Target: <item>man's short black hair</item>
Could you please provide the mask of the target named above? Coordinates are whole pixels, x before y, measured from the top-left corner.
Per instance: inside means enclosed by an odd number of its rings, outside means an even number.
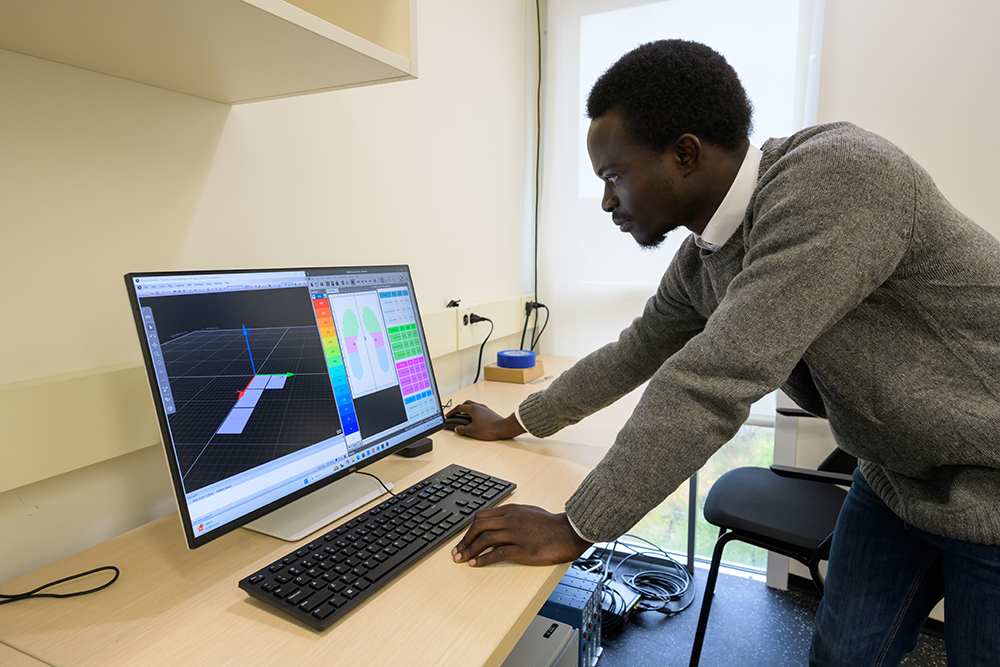
[[[751,127],[752,106],[736,73],[723,56],[704,44],[681,40],[662,40],[645,44],[624,55],[599,78],[592,88],[587,101],[587,116],[593,120],[613,109],[622,115],[625,127],[633,139],[656,150],[663,150],[684,133],[692,133],[700,139],[732,151],[739,149],[748,138]]]

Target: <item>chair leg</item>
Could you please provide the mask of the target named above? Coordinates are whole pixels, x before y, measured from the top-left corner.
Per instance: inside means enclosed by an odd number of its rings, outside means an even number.
[[[736,535],[732,533],[727,533],[725,529],[722,529],[718,540],[714,549],[713,556],[703,597],[703,601],[690,660],[689,667],[698,667],[708,620],[724,547]]]
[[[830,554],[832,542],[832,533],[821,544],[812,555],[808,562],[805,563],[809,570],[814,584],[821,598],[824,594],[825,582],[819,570],[819,563],[823,560],[828,560]]]

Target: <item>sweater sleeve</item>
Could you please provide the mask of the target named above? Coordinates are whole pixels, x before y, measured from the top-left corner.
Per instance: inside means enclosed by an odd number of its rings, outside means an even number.
[[[535,437],[547,437],[609,405],[650,378],[659,366],[705,326],[705,318],[697,313],[686,300],[673,295],[668,288],[670,274],[676,270],[673,264],[660,284],[656,295],[648,300],[642,315],[621,333],[617,341],[607,344],[582,359],[561,375],[544,391],[530,395],[518,408],[518,416],[523,426]]]
[[[733,437],[747,417],[752,403],[781,385],[812,344],[866,298],[891,275],[905,253],[912,228],[914,190],[912,169],[906,157],[895,148],[863,136],[826,144],[822,140],[786,148],[783,159],[762,174],[749,208],[753,221],[745,221],[742,240],[745,252],[742,264],[703,330],[658,366],[633,413],[619,433],[613,446],[565,505],[570,518],[589,541],[608,541],[618,538],[702,466],[709,456]],[[658,292],[657,301],[682,293],[682,285],[666,285]],[[714,256],[704,259],[708,271]]]

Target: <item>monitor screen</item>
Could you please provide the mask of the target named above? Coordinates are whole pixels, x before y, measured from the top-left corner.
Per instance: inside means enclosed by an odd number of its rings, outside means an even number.
[[[188,547],[194,548],[327,485],[442,428],[442,407],[407,265],[393,266],[171,273],[133,273],[125,276]]]

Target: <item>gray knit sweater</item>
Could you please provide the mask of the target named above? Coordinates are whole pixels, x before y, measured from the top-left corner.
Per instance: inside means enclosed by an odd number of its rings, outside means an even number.
[[[741,226],[717,253],[702,251],[689,238],[676,255],[643,313],[617,339],[581,360],[544,391],[526,398],[518,411],[529,432],[542,438],[591,414],[648,380],[649,384],[611,449],[566,503],[566,511],[586,539],[601,541],[617,539],[686,479],[739,430],[753,402],[780,386],[803,408],[828,419],[838,445],[859,458],[864,477],[893,511],[906,521],[932,533],[976,543],[1000,544],[1000,242],[950,206],[926,172],[891,143],[847,123],[812,128],[765,144],[757,184]]]

